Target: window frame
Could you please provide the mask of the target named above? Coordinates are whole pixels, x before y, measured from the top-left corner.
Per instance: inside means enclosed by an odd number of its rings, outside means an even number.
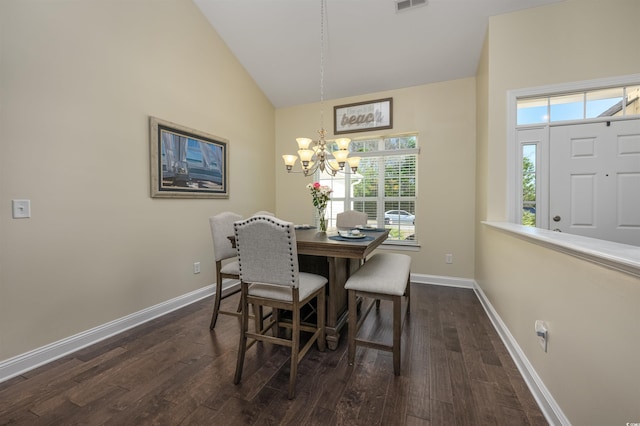
[[[413,202],[415,216],[418,196],[418,160],[420,151],[419,144],[419,133],[410,133],[375,135],[352,139],[352,150],[354,143],[365,141],[378,141],[378,150],[361,152],[357,151],[351,151],[351,155],[355,154],[363,160],[373,158],[378,160],[378,178],[382,169],[382,179],[378,179],[378,190],[375,198],[376,208],[376,225],[382,227],[390,227],[384,223],[385,204],[391,201],[396,202],[409,201]],[[384,162],[386,157],[394,157],[415,155],[414,175],[415,181],[415,188],[414,195],[410,197],[404,196],[385,196],[385,189]],[[327,209],[329,227],[334,227],[337,213],[351,209],[352,204],[358,202],[375,201],[370,197],[354,197],[352,193],[352,184],[353,174],[350,170],[346,173],[339,173],[334,176],[317,170],[314,175],[314,179],[324,185],[335,186],[334,179],[344,179],[344,196],[337,197],[333,193]],[[386,143],[389,139],[410,138],[415,137],[416,148],[386,149]],[[419,245],[416,236],[416,225],[412,224],[414,240],[387,239],[384,244],[415,246]],[[342,209],[334,208],[334,203],[342,203]],[[389,210],[405,210],[400,206]],[[328,141],[328,146],[331,147],[333,141]]]
[[[521,224],[522,188],[522,144],[518,137],[518,131],[532,129],[544,129],[546,133],[545,141],[538,148],[540,153],[536,170],[538,174],[536,178],[540,185],[537,189],[537,199],[538,207],[542,207],[537,215],[537,220],[536,228],[549,229],[548,210],[544,208],[549,191],[548,172],[549,157],[548,152],[548,135],[550,126],[560,124],[597,122],[625,120],[631,118],[638,119],[637,115],[610,116],[599,118],[584,118],[579,120],[553,121],[518,125],[517,116],[517,104],[519,99],[523,99],[595,91],[622,86],[640,86],[640,73],[624,76],[583,81],[507,91],[507,180],[506,211],[507,222]]]

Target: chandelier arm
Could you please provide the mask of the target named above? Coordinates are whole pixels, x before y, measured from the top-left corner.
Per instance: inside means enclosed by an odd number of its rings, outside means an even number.
[[[307,176],[311,174],[314,174],[318,168],[320,164],[320,162],[315,162],[312,167],[311,167],[307,169],[303,169],[305,176]]]

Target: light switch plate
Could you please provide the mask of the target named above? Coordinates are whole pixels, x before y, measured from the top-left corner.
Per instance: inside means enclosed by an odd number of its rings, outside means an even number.
[[[18,199],[13,199],[12,202],[13,218],[31,218],[30,205],[30,200]]]

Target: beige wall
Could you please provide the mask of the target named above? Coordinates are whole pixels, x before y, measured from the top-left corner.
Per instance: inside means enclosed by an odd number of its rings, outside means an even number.
[[[570,421],[577,425],[624,424],[640,420],[640,369],[636,354],[640,353],[640,322],[637,314],[640,301],[640,278],[620,273],[544,248],[482,225],[477,225],[475,278]],[[491,18],[488,39],[478,73],[477,95],[478,99],[478,219],[501,220],[505,218],[506,200],[506,94],[508,90],[631,74],[640,71],[640,52],[637,41],[637,20],[640,15],[640,3],[636,0],[570,0],[559,4]],[[549,351],[545,355],[537,345],[533,326],[536,319],[546,320],[549,326]]]
[[[295,136],[314,136],[319,126],[319,103],[274,110],[190,0],[148,0],[72,2],[1,0],[0,90],[0,361],[213,283],[212,251],[206,217],[225,209],[247,214],[263,208],[298,223],[311,221],[313,211],[304,185],[312,179],[286,174],[279,155],[295,150]],[[394,100],[394,129],[388,133],[416,132],[420,134],[418,236],[422,248],[413,254],[415,273],[467,278],[474,276],[561,407],[574,424],[622,424],[640,420],[637,354],[640,350],[640,326],[637,319],[640,280],[541,247],[479,224],[480,219],[503,220],[506,207],[506,90],[637,73],[640,63],[636,32],[640,3],[636,0],[570,0],[557,5],[492,18],[477,77],[325,102],[325,126],[331,134],[333,105],[392,96]],[[151,115],[230,139],[230,200],[166,200],[149,198],[148,119]],[[550,326],[549,352],[545,355],[536,345],[533,320],[544,319]],[[32,219],[10,219],[13,198],[32,199]],[[192,275],[192,262],[202,261],[202,274]],[[444,264],[444,253],[454,253],[454,265]]]
[[[413,256],[412,273],[468,278],[473,278],[474,263],[473,245],[474,223],[475,130],[475,79],[471,78],[329,101],[324,104],[324,120],[329,139],[333,137],[333,106],[388,97],[393,97],[393,129],[381,133],[371,132],[346,135],[353,138],[374,135],[413,132],[418,132],[420,152],[418,163],[418,200],[416,208],[417,239],[421,246],[419,252],[405,252]],[[276,110],[276,188],[276,207],[279,216],[298,223],[309,223],[313,217],[313,209],[310,196],[305,186],[312,178],[306,178],[301,174],[287,174],[279,155],[295,152],[297,146],[294,138],[304,136],[316,138],[320,123],[321,103],[315,103]],[[454,264],[445,264],[445,253],[453,253]]]
[[[274,210],[274,163],[263,158],[274,158],[274,109],[190,0],[67,1],[3,0],[0,4],[1,43],[0,82],[0,310],[0,361],[214,283],[213,253],[207,217],[229,209],[246,215],[260,209]],[[230,140],[230,200],[150,199],[148,116],[156,116]],[[11,219],[11,199],[31,199],[32,219]],[[200,260],[203,272],[194,276],[191,265]]]

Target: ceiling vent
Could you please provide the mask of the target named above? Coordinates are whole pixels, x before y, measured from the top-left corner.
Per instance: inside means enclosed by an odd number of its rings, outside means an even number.
[[[428,0],[397,0],[395,1],[396,9],[396,13],[401,12],[415,8],[421,6],[425,6],[428,4]]]

